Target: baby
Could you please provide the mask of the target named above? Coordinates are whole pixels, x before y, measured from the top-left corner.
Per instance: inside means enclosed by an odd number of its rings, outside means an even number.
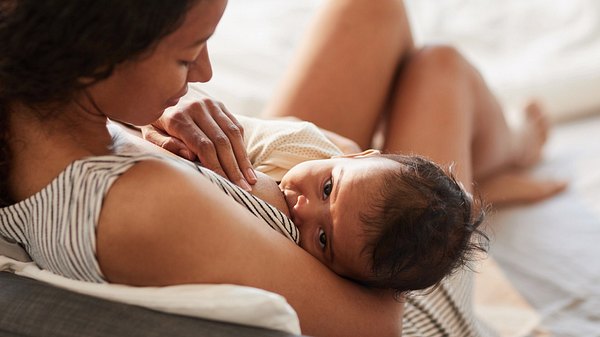
[[[473,253],[484,249],[482,243],[488,238],[478,229],[483,217],[483,211],[457,181],[440,167],[427,159],[417,156],[382,154],[374,150],[344,155],[339,151],[331,157],[327,137],[310,123],[291,124],[278,129],[282,121],[262,121],[257,125],[250,119],[240,116],[239,120],[246,131],[245,138],[250,159],[255,167],[260,168],[276,179],[260,175],[259,183],[253,187],[252,193],[276,207],[291,218],[300,231],[300,246],[339,275],[372,287],[393,289],[400,293],[425,288],[434,285],[457,268],[465,264]],[[303,155],[325,158],[314,160],[299,160]],[[269,141],[261,146],[255,139],[257,135]],[[310,144],[320,144],[315,147],[325,152],[319,154]],[[301,161],[295,165],[290,158]],[[278,130],[287,130],[278,134]]]
[[[484,249],[483,244],[488,239],[478,228],[482,221],[483,211],[455,179],[436,164],[422,157],[386,154],[373,150],[352,154],[344,154],[330,139],[331,135],[325,133],[313,124],[305,122],[274,120],[261,120],[240,116],[235,116],[244,127],[244,138],[249,158],[257,172],[258,180],[250,192],[274,206],[292,219],[300,233],[300,246],[337,274],[369,286],[394,290],[398,293],[421,289],[434,285],[447,275],[466,263],[473,254]],[[133,136],[128,142],[137,151],[156,150],[154,146]],[[343,138],[335,138],[336,143],[345,142]],[[352,144],[346,142],[345,146],[352,149]]]

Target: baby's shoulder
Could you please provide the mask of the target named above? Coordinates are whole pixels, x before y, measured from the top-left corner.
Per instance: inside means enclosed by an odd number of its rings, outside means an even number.
[[[299,136],[307,135],[311,139],[325,137],[325,136],[316,125],[310,122],[304,121],[294,117],[286,117],[274,119],[264,119],[245,116],[237,116],[238,120],[244,129],[244,135],[245,139],[250,140],[256,138],[260,140],[267,139],[272,142],[280,139],[287,140],[295,138]]]

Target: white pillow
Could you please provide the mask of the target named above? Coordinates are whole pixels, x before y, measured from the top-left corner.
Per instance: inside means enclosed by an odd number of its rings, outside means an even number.
[[[164,312],[182,315],[283,331],[294,334],[300,334],[300,327],[297,315],[293,309],[281,295],[255,288],[224,284],[214,285],[202,284],[184,285],[161,287],[135,287],[123,285],[92,283],[68,279],[39,268],[32,262],[26,263],[17,261],[4,256],[0,256],[0,271],[11,271],[19,275],[38,280],[51,285],[72,291],[113,301],[136,305]]]

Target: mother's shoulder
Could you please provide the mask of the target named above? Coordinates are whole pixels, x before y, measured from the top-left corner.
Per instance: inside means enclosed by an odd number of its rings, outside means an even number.
[[[137,154],[133,155],[118,155],[107,157],[111,159],[119,158],[119,160],[113,161],[116,165],[123,164],[127,167],[120,173],[119,177],[114,183],[106,198],[126,199],[129,204],[137,201],[134,196],[141,194],[145,196],[145,199],[139,201],[151,202],[168,193],[173,192],[173,194],[178,195],[202,180],[202,175],[198,174],[197,170],[193,164],[183,160],[179,160],[156,154]],[[152,198],[155,192],[156,196]]]
[[[152,268],[143,265],[144,261],[156,263],[163,261],[170,261],[172,248],[181,244],[190,233],[192,228],[202,231],[204,237],[210,238],[212,231],[201,230],[219,227],[217,222],[208,219],[216,218],[213,214],[221,208],[227,210],[227,203],[214,196],[219,193],[215,186],[191,167],[167,158],[150,156],[137,163],[117,179],[105,197],[97,228],[97,254],[99,263],[103,273],[111,281],[132,284],[142,281],[145,285],[151,285],[154,278]]]

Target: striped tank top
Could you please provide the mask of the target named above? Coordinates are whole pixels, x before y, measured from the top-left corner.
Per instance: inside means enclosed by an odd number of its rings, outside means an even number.
[[[96,228],[104,199],[113,183],[132,166],[141,161],[151,159],[182,162],[192,167],[219,187],[226,194],[244,206],[253,214],[295,243],[299,243],[299,233],[292,221],[274,207],[236,186],[212,171],[187,161],[155,155],[109,155],[78,160],[72,163],[42,190],[28,198],[15,204],[0,209],[0,235],[23,246],[32,258],[41,268],[72,279],[100,283],[106,282],[96,258]]]

